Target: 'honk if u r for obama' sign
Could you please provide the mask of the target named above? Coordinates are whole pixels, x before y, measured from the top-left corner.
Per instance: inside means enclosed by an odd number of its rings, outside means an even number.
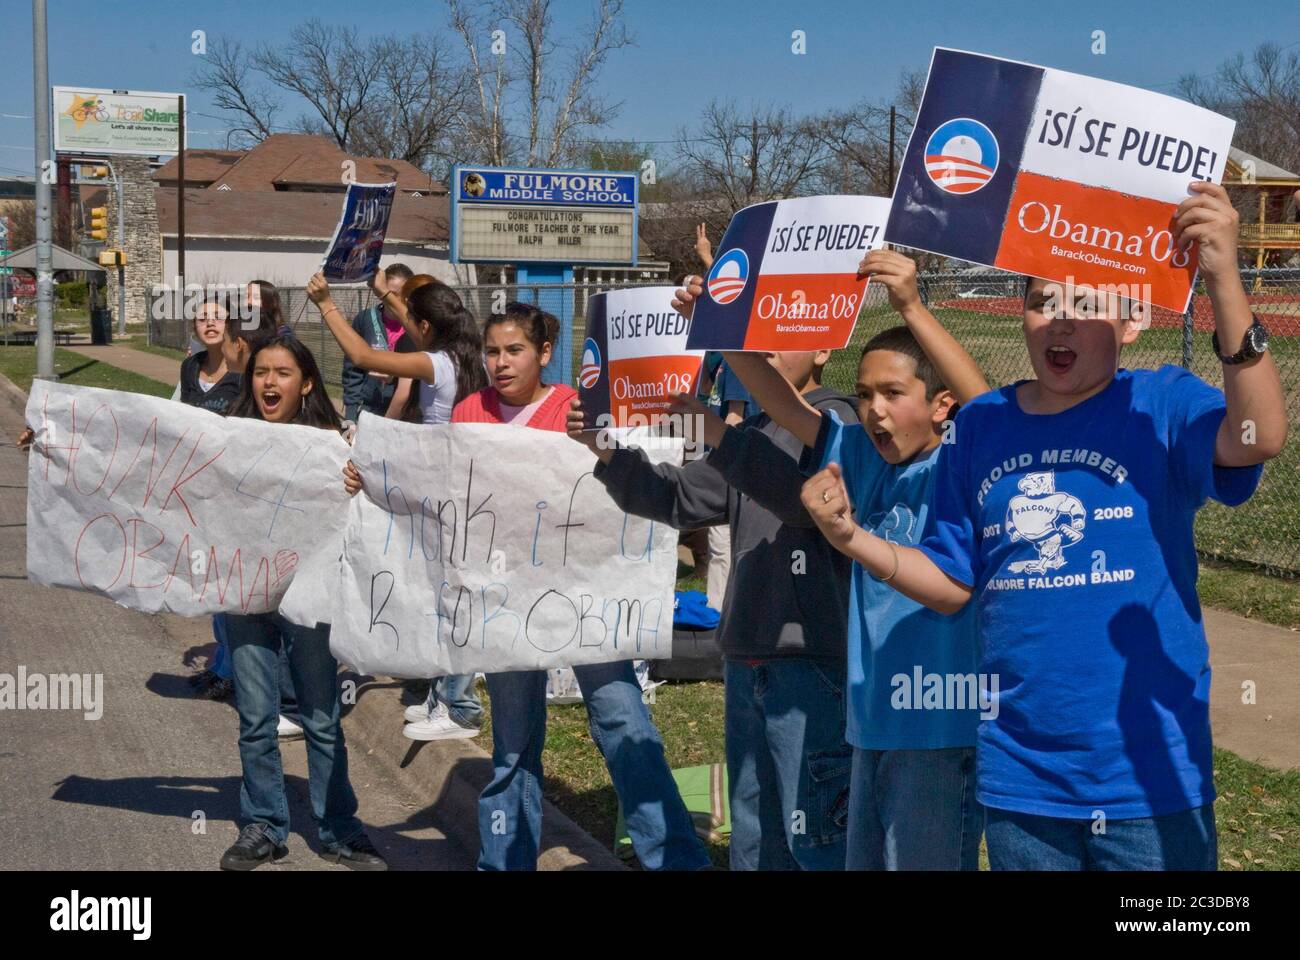
[[[1056,281],[1103,287],[1178,312],[1187,308],[1197,267],[1196,247],[1174,248],[1171,218],[1192,180],[1221,181],[1235,121],[1178,99],[1125,85],[1025,63],[942,48],[935,49],[923,99],[902,166],[884,239],[893,243]]]

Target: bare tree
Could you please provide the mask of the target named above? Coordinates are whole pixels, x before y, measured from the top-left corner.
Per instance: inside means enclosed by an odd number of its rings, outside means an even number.
[[[196,86],[212,93],[214,106],[234,115],[230,121],[227,139],[228,148],[233,136],[243,147],[258,142],[270,135],[274,129],[274,119],[279,106],[262,84],[249,74],[255,69],[239,41],[218,37],[213,42],[203,62],[204,66],[196,74],[193,81]]]
[[[304,131],[329,134],[341,148],[350,148],[354,126],[365,111],[372,109],[367,102],[382,70],[385,42],[379,39],[361,40],[355,28],[326,26],[314,18],[293,28],[285,45],[262,44],[253,55],[252,62],[272,83],[301,97],[316,111],[316,117],[300,117],[299,124]]]
[[[811,122],[793,117],[783,108],[768,108],[743,115],[733,103],[714,101],[702,109],[698,123],[680,131],[679,163],[681,176],[700,196],[713,197],[719,213],[729,218],[733,212],[754,203],[801,194],[814,182],[824,158],[824,147]]]
[[[829,191],[878,195],[891,195],[894,185],[890,172],[896,177],[920,102],[925,82],[925,71],[905,70],[900,76],[897,89],[890,100],[878,103],[862,102],[844,111],[833,111],[816,120],[815,129],[828,153],[822,169],[823,189]],[[895,111],[895,123],[892,164],[890,153],[890,107]]]
[[[1267,43],[1259,45],[1249,58],[1241,53],[1223,63],[1210,78],[1188,75],[1179,80],[1176,92],[1190,101],[1232,117],[1237,121],[1234,142],[1239,148],[1292,171],[1300,170],[1300,52],[1285,53],[1277,44]]]
[[[359,38],[355,30],[325,26],[315,19],[293,28],[286,44],[264,44],[251,52],[225,37],[215,40],[194,83],[213,94],[216,107],[232,114],[230,135],[245,145],[261,141],[279,129],[273,119],[284,108],[273,92],[301,97],[315,112],[298,117],[291,130],[329,136],[340,148],[359,154],[401,158],[426,169],[435,160],[447,161],[454,132],[460,125],[469,87],[469,76],[437,36]]]
[[[594,92],[595,81],[611,53],[633,42],[623,23],[623,0],[597,0],[589,25],[576,35],[584,39],[566,45],[557,39],[550,0],[495,0],[473,15],[460,0],[447,0],[452,26],[464,43],[475,92],[467,132],[472,151],[480,161],[497,165],[518,161],[552,167],[581,155],[580,132],[606,125],[617,113],[618,106],[603,101]],[[522,133],[511,130],[517,121],[523,129]],[[511,38],[507,26],[518,35]]]

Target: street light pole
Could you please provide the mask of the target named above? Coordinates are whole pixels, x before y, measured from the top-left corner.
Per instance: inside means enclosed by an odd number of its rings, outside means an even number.
[[[114,181],[117,212],[117,246],[119,253],[117,269],[119,310],[118,311],[118,337],[124,337],[126,333],[125,321],[126,315],[126,303],[124,279],[124,267],[121,262],[122,253],[125,249],[124,234],[124,225],[123,188],[121,176],[110,161],[105,159],[104,163],[108,168]]]
[[[34,80],[35,190],[36,209],[35,214],[37,285],[36,304],[37,308],[36,379],[54,379],[53,310],[53,258],[51,233],[50,144],[50,89],[48,81],[47,16],[45,0],[32,0]]]

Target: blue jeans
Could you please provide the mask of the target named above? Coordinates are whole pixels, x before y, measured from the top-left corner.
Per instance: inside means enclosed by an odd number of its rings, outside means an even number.
[[[212,618],[213,635],[217,644],[217,648],[209,668],[219,679],[229,679],[232,674],[232,666],[230,658],[227,635],[226,613],[215,613]]]
[[[432,681],[432,689],[438,699],[447,704],[449,714],[454,721],[462,726],[477,728],[482,726],[484,711],[474,688],[475,674],[443,676]]]
[[[977,870],[979,843],[984,824],[984,809],[975,797],[975,747],[920,750],[853,750],[848,837],[847,869],[854,870]]]
[[[289,831],[289,817],[277,731],[280,708],[280,657],[283,652],[299,698],[298,703],[307,746],[311,806],[322,844],[345,843],[364,831],[356,816],[357,801],[349,780],[346,748],[341,727],[337,674],[338,666],[328,647],[329,627],[309,628],[292,624],[277,614],[228,615],[227,628],[233,664],[239,729],[239,747],[243,776],[240,799],[242,825],[255,822],[266,824],[280,843],[286,842]]]
[[[845,743],[844,665],[799,658],[783,658],[754,662],[725,660],[725,730],[731,828],[730,865],[732,870],[844,870],[851,748]]]
[[[629,835],[642,866],[647,869],[696,870],[710,863],[666,762],[662,741],[643,701],[631,660],[578,666],[574,670],[585,701],[592,738],[603,755],[616,792],[622,804]],[[488,674],[487,684],[492,710],[494,776],[479,798],[480,870],[535,870],[539,850],[543,777],[542,756],[546,730],[546,671]]]
[[[1213,871],[1217,869],[1217,836],[1212,803],[1197,808],[1155,817],[1115,820],[1068,819],[1032,815],[987,808],[986,837],[991,870],[1022,870]]]

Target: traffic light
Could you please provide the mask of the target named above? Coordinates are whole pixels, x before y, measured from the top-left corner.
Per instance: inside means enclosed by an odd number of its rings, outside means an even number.
[[[120,250],[108,249],[104,249],[99,252],[98,257],[98,261],[101,266],[113,266],[124,267],[127,263],[125,252]]]
[[[89,234],[92,240],[103,241],[108,240],[108,212],[107,207],[97,207],[90,210],[90,229]]]
[[[109,177],[109,167],[101,165],[99,166],[83,166],[82,171],[83,177],[97,179],[105,179]]]

